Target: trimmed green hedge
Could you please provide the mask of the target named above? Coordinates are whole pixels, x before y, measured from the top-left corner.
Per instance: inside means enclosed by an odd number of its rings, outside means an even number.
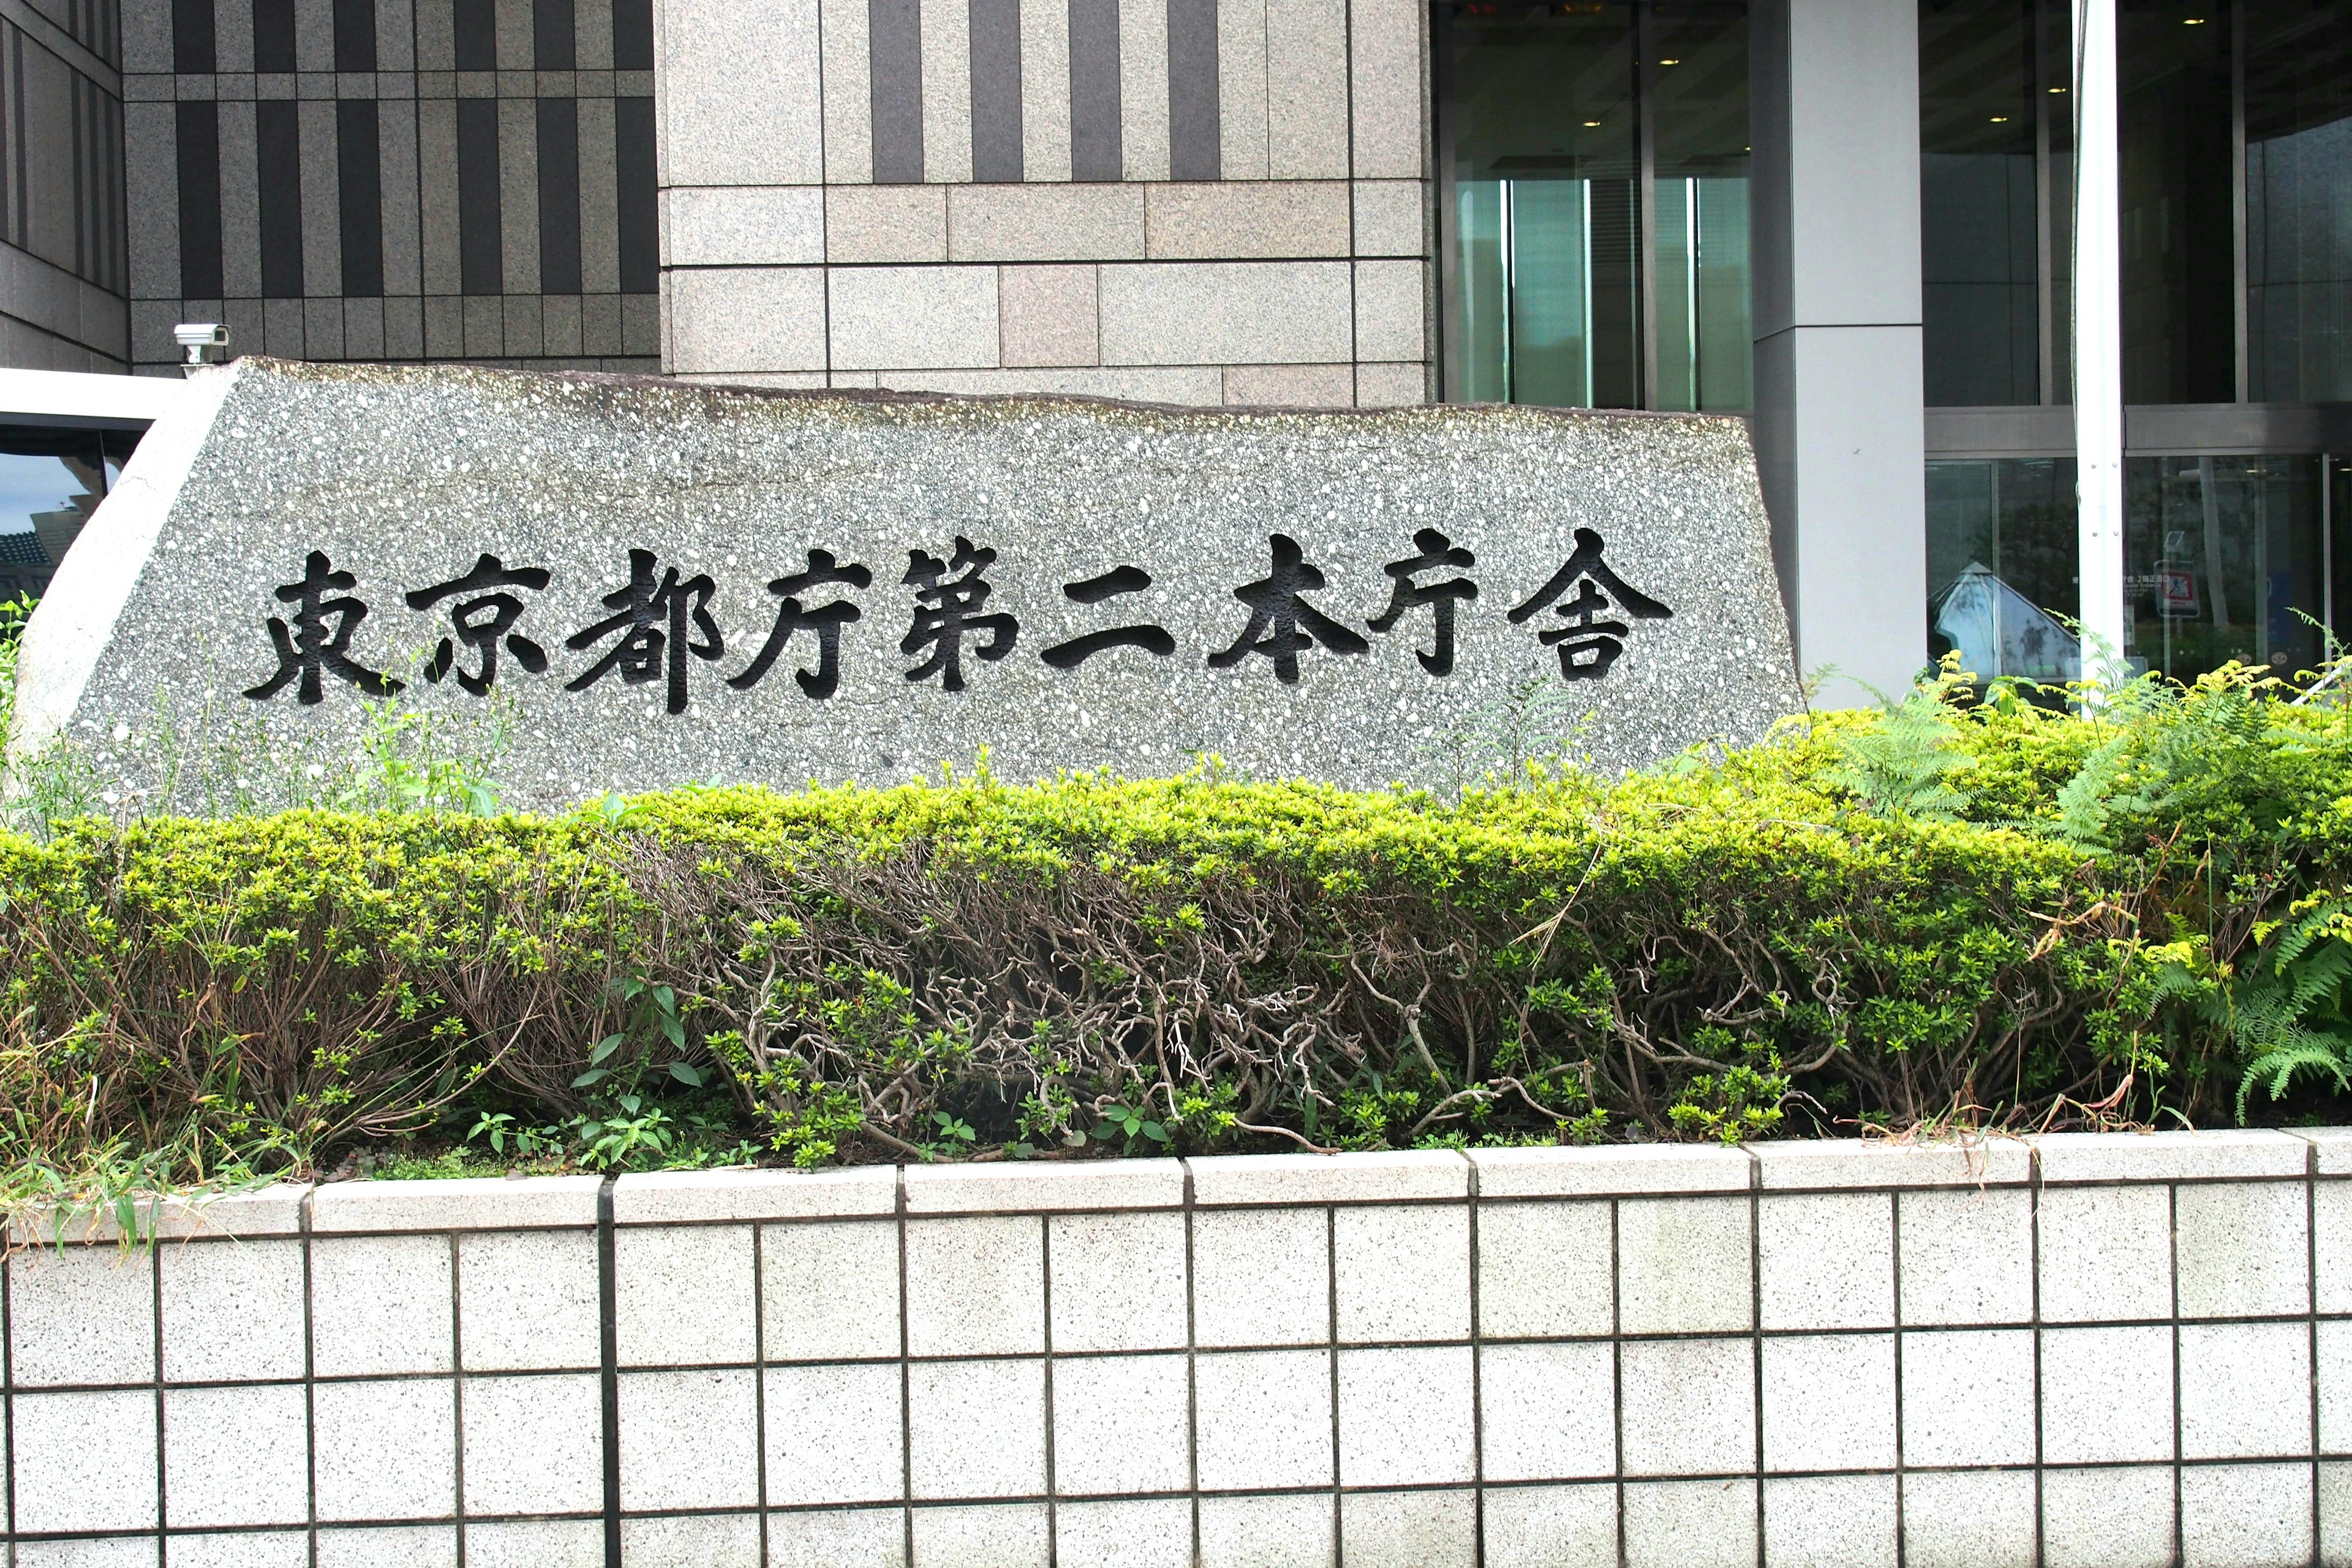
[[[2301,1115],[2346,1088],[2352,719],[2342,707],[2290,704],[2236,672],[2184,693],[2138,682],[2097,721],[2053,716],[2013,697],[1962,710],[1947,682],[1881,714],[1824,717],[1747,751],[1698,752],[1619,784],[1530,774],[1444,802],[1424,795],[1194,776],[1013,787],[987,778],[886,789],[677,791],[548,817],[296,811],[268,816],[58,824],[45,840],[0,833],[0,1164],[58,1171],[132,1159],[157,1180],[324,1165],[401,1138],[547,1168],[760,1157],[813,1163],[836,1159],[1759,1135],[1936,1122],[2021,1126],[2228,1120],[2244,1085],[2254,1115]]]

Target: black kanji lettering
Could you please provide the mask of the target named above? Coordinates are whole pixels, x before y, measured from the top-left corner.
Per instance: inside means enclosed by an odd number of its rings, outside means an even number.
[[[909,565],[902,582],[916,588],[917,605],[908,635],[901,640],[900,652],[911,656],[929,646],[931,657],[904,677],[908,682],[919,682],[939,672],[944,691],[960,691],[965,687],[961,665],[962,639],[985,630],[990,641],[974,650],[982,660],[994,662],[1010,655],[1018,640],[1018,621],[1010,613],[977,614],[994,592],[982,574],[998,555],[993,548],[975,548],[966,537],[957,535],[953,558],[944,563],[920,550],[909,550]]]
[[[371,696],[385,697],[402,690],[405,683],[359,665],[347,654],[352,635],[370,612],[357,597],[326,597],[330,591],[345,592],[356,586],[353,574],[333,570],[324,552],[310,552],[301,582],[278,586],[274,595],[280,601],[296,606],[291,624],[277,616],[265,618],[279,662],[271,678],[243,693],[247,698],[265,701],[299,680],[298,701],[313,706],[323,700],[322,675],[331,673]]]
[[[1517,625],[1559,599],[1572,584],[1579,589],[1575,596],[1557,607],[1566,624],[1539,633],[1540,643],[1557,647],[1562,677],[1572,679],[1601,679],[1622,653],[1630,628],[1624,621],[1600,618],[1603,611],[1617,609],[1638,619],[1664,619],[1674,615],[1670,607],[1627,585],[1603,561],[1604,540],[1592,530],[1579,527],[1574,533],[1576,548],[1559,570],[1531,597],[1507,613],[1509,621]]]
[[[454,580],[408,593],[404,599],[412,610],[423,610],[446,598],[462,598],[449,612],[456,636],[442,637],[423,673],[435,684],[452,672],[458,644],[478,655],[478,670],[455,669],[459,686],[475,696],[486,695],[495,683],[500,643],[531,674],[542,673],[549,661],[541,646],[512,630],[526,606],[520,598],[502,589],[519,586],[534,592],[545,590],[551,575],[544,568],[508,569],[498,556],[484,553],[470,572]]]
[[[1175,644],[1171,634],[1158,625],[1136,625],[1095,631],[1048,647],[1039,657],[1051,667],[1064,670],[1074,668],[1096,653],[1120,647],[1137,647],[1160,658],[1173,655]],[[1099,575],[1064,585],[1064,595],[1077,604],[1092,605],[1120,595],[1140,591],[1150,586],[1153,578],[1139,568],[1124,564]]]
[[[1468,549],[1454,546],[1446,535],[1435,529],[1417,530],[1413,541],[1419,555],[1388,563],[1382,570],[1395,581],[1391,599],[1385,611],[1366,622],[1370,630],[1386,634],[1408,610],[1426,606],[1433,610],[1434,647],[1431,652],[1415,651],[1417,659],[1431,676],[1449,675],[1454,664],[1455,605],[1476,599],[1478,585],[1465,576],[1424,585],[1414,584],[1415,574],[1445,567],[1465,569],[1475,565],[1475,557]]]
[[[566,647],[581,652],[616,632],[623,634],[611,650],[578,678],[567,683],[566,690],[585,690],[616,668],[625,684],[643,684],[667,672],[668,713],[680,714],[688,708],[687,656],[715,661],[723,653],[723,638],[708,607],[716,587],[708,574],[681,581],[677,568],[671,567],[657,584],[653,574],[657,559],[652,551],[630,550],[630,583],[604,597],[603,603],[618,613],[568,637]],[[688,622],[703,635],[699,642],[688,639]]]
[[[761,679],[793,637],[804,627],[814,633],[818,642],[817,669],[794,671],[795,679],[809,699],[828,700],[839,687],[838,652],[843,627],[863,617],[860,607],[843,599],[811,608],[803,607],[800,595],[812,587],[835,583],[860,589],[869,588],[873,577],[868,568],[856,563],[842,568],[829,551],[810,549],[805,571],[772,580],[767,588],[783,600],[767,641],[748,667],[727,682],[736,689],[749,689]]]
[[[1325,578],[1316,565],[1304,560],[1301,547],[1286,535],[1276,533],[1270,537],[1272,566],[1268,578],[1234,589],[1234,596],[1249,605],[1252,613],[1245,629],[1231,647],[1207,657],[1211,668],[1231,668],[1254,653],[1271,658],[1278,681],[1295,685],[1299,679],[1297,655],[1318,642],[1333,653],[1361,655],[1369,650],[1367,640],[1321,613],[1299,595],[1326,587]]]

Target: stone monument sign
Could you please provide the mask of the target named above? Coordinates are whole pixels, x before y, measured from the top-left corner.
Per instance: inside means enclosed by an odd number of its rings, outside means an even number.
[[[183,405],[155,427],[61,568],[25,637],[17,748],[69,738],[127,787],[153,787],[131,731],[221,718],[331,746],[358,742],[373,701],[508,719],[507,801],[538,807],[692,781],[895,781],[979,757],[1008,779],[1102,767],[1132,775],[1176,772],[1212,753],[1244,776],[1310,776],[1354,785],[1442,781],[1476,738],[1537,716],[1606,771],[1648,764],[1706,740],[1752,741],[1799,699],[1746,427],[1738,418],[1434,406],[1359,412],[1180,409],[1044,396],[986,398],[719,388],[625,377],[245,362],[198,376]]]

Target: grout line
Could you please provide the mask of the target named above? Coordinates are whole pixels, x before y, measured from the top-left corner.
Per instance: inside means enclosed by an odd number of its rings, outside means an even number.
[[[14,1433],[13,1329],[11,1301],[16,1266],[14,1255],[6,1246],[5,1227],[0,1227],[0,1502],[5,1502],[5,1531],[0,1531],[0,1544],[5,1544],[5,1561],[8,1568],[16,1568],[16,1447]]]
[[[1331,1561],[1334,1568],[1346,1568],[1341,1497],[1344,1479],[1340,1463],[1340,1415],[1338,1358],[1339,1337],[1336,1247],[1336,1209],[1328,1205],[1324,1205],[1327,1235],[1327,1313],[1328,1339],[1326,1348],[1331,1435],[1330,1466],[1333,1542]]]
[[[1198,1444],[1199,1415],[1197,1379],[1198,1340],[1193,1200],[1196,1189],[1190,1160],[1179,1160],[1183,1177],[1184,1210],[1186,1337],[1187,1469],[1192,1535],[1190,1561],[1193,1568],[1202,1568],[1201,1521],[1201,1498]]]
[[[453,1232],[447,1237],[450,1275],[450,1334],[452,1359],[453,1439],[453,1481],[457,1561],[457,1568],[467,1568],[467,1536],[465,1470],[465,1403],[466,1370],[462,1332],[462,1274],[458,1235]]]
[[[1624,1423],[1622,1327],[1621,1200],[1612,1197],[1608,1200],[1610,1215],[1611,1329],[1610,1341],[1612,1368],[1613,1476],[1615,1497],[1616,1560],[1620,1565],[1628,1563],[1625,1516],[1626,1486],[1623,1456]]]
[[[2172,1563],[2184,1563],[2183,1547],[2181,1443],[2180,1356],[2178,1194],[2178,1184],[2168,1184],[2168,1240],[2170,1255],[2170,1297],[2172,1312],[2170,1397],[2173,1453],[2171,1465],[2173,1482]]]
[[[750,1226],[752,1250],[752,1306],[754,1334],[754,1364],[752,1371],[755,1415],[757,1494],[759,1511],[760,1563],[766,1568],[771,1557],[765,1391],[767,1357],[765,1345],[763,1226],[755,1222]]]
[[[1485,1568],[1486,1558],[1486,1487],[1483,1400],[1484,1351],[1480,1286],[1480,1167],[1465,1153],[1463,1157],[1467,1169],[1467,1215],[1468,1284],[1473,1439],[1474,1568]]]
[[[302,1297],[303,1373],[301,1382],[305,1409],[306,1440],[307,1551],[310,1568],[317,1568],[319,1547],[319,1518],[317,1476],[317,1442],[312,1205],[315,1185],[304,1193],[296,1208],[302,1264]]]
[[[1055,1454],[1055,1417],[1053,1329],[1053,1295],[1051,1254],[1052,1219],[1040,1215],[1038,1221],[1041,1247],[1043,1363],[1044,1469],[1047,1533],[1047,1568],[1058,1568],[1058,1522]]]
[[[903,1534],[901,1561],[909,1565],[915,1562],[911,1478],[911,1371],[908,1308],[907,1167],[896,1166],[895,1205],[898,1256],[899,1342],[901,1472]]]
[[[1890,1274],[1894,1363],[1895,1545],[1896,1568],[1908,1568],[1906,1524],[1905,1421],[1906,1410],[1904,1373],[1905,1323],[1902,1262],[1902,1191],[1893,1191],[1889,1206],[1890,1234]]]
[[[2307,1361],[2311,1417],[2311,1564],[2315,1568],[2324,1562],[2322,1536],[2319,1394],[2320,1364],[2317,1340],[2318,1319],[2315,1192],[2318,1173],[2318,1145],[2306,1138],[2305,1164],[2306,1288],[2309,1310]]]
[[[162,1237],[160,1202],[151,1215],[156,1232],[147,1248],[151,1280],[152,1311],[151,1321],[155,1437],[156,1529],[159,1538],[169,1527],[169,1499],[166,1464],[167,1442],[166,1417],[164,1404],[163,1321],[161,1281]],[[133,1213],[133,1240],[136,1244],[136,1209]]]
[[[617,1178],[607,1176],[599,1185],[596,1230],[599,1276],[600,1359],[600,1396],[602,1421],[604,1568],[622,1568],[620,1418],[617,1346],[617,1281],[614,1194]]]
[[[2041,1287],[2042,1236],[2039,1209],[2042,1194],[2041,1151],[2037,1145],[2029,1145],[2029,1202],[2032,1331],[2033,1449],[2032,1465],[2034,1566],[2040,1568],[2046,1563],[2043,1345],[2044,1332]]]
[[[1760,1223],[1761,1159],[1752,1149],[1743,1149],[1750,1164],[1748,1191],[1750,1270],[1751,1352],[1755,1477],[1755,1562],[1758,1568],[1767,1568],[1767,1526],[1765,1502],[1765,1410],[1760,1271]]]

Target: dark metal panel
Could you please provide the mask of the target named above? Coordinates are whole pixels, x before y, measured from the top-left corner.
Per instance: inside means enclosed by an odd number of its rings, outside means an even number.
[[[301,192],[300,185],[299,104],[292,100],[266,100],[255,103],[261,289],[265,299],[299,299],[304,297]]]
[[[2126,410],[2126,448],[2132,455],[2287,456],[2352,449],[2352,404],[2210,404],[2137,405]],[[2070,457],[2074,449],[2073,410],[2068,405],[1929,408],[1925,411],[1926,449],[1929,458]]]
[[[224,295],[220,160],[216,102],[207,100],[178,102],[175,108],[180,294],[184,298],[216,300]]]
[[[383,294],[382,172],[378,100],[368,99],[340,100],[336,106],[341,291],[345,297],[373,298]]]
[[[658,253],[655,100],[649,96],[614,99],[616,139],[616,214],[619,229],[619,282],[622,294],[649,294],[657,291]]]
[[[544,294],[566,295],[583,292],[582,214],[580,194],[579,124],[575,100],[570,99],[541,99],[536,103],[541,288]]]
[[[493,99],[459,99],[456,106],[461,290],[467,295],[486,296],[503,294],[502,216],[498,100]]]

